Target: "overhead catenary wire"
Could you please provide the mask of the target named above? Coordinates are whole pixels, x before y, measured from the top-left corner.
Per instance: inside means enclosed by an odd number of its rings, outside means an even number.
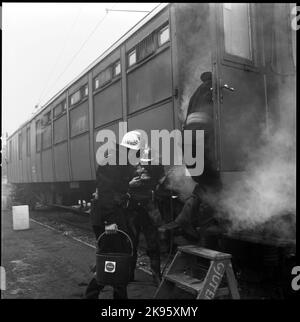
[[[146,17],[152,12],[156,10],[161,4],[162,3],[158,3],[157,6],[156,6],[142,18],[142,20],[141,20],[132,27],[131,27],[129,31],[130,31],[134,28]],[[92,32],[93,33],[94,33],[96,28],[98,28],[100,24],[104,19],[107,16],[105,15],[99,22],[95,28]],[[55,82],[57,82],[58,78],[59,80],[63,74],[66,70],[69,66],[67,66],[64,71],[63,73],[61,73]],[[40,106],[37,112],[45,106]],[[120,39],[124,37],[128,32],[128,31],[127,31]],[[73,57],[72,60],[73,62],[75,58],[74,57],[76,55],[77,57],[77,54],[74,55]],[[87,37],[89,38],[93,35],[91,34]],[[48,94],[50,91],[50,90],[46,93]],[[82,49],[82,45],[81,47],[80,51]],[[115,7],[117,3],[116,3],[114,7]],[[67,64],[70,65],[71,63]],[[112,44],[111,48],[113,46]],[[52,86],[51,90],[53,88]],[[87,40],[85,43],[86,44]]]
[[[84,41],[80,47],[72,57],[68,64],[66,66],[53,83],[53,85],[49,90],[47,93],[48,94],[53,88],[53,87],[61,78],[71,65],[74,61],[85,46],[89,40],[93,35],[106,18],[108,14],[108,12],[106,12],[102,18],[101,18],[93,29]],[[114,7],[118,4],[116,3],[113,7]]]
[[[61,58],[63,53],[65,50],[67,44],[68,44],[71,33],[77,22],[82,11],[82,5],[81,5],[70,28],[67,34],[63,43],[63,45],[53,65],[50,73],[49,74],[48,80],[42,90],[38,100],[38,104],[39,106],[42,99],[44,96],[44,94],[48,88],[51,78],[54,72],[57,65]]]

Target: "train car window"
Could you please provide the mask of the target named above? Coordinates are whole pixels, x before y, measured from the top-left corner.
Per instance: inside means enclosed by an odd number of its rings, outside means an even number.
[[[137,61],[139,62],[151,55],[153,52],[154,54],[155,49],[154,34],[152,33],[144,39],[137,45],[136,49],[137,57]]]
[[[62,104],[63,110],[64,111],[66,111],[67,108],[67,104],[65,99]]]
[[[108,67],[97,75],[94,79],[94,88],[95,90],[105,85],[111,81],[112,77],[112,72],[111,67]]]
[[[94,89],[98,89],[99,87],[99,83],[100,85],[99,80],[97,77],[94,79]]]
[[[77,91],[73,94],[71,95],[70,104],[73,105],[77,103],[81,100],[81,91],[79,90]]]
[[[81,97],[83,98],[88,96],[88,85],[84,85],[86,86],[81,87],[81,93],[82,91]]]
[[[62,112],[62,104],[57,105],[54,109],[54,117],[55,117],[59,116]]]
[[[87,104],[83,104],[80,106],[75,108],[70,111],[70,129],[71,135],[72,137],[76,135],[84,132],[89,129],[88,118],[88,106]]]
[[[26,130],[26,155],[29,156],[30,156],[31,152],[30,145],[30,128],[29,126]]]
[[[118,62],[116,62],[113,66],[113,77],[114,77],[118,76],[121,72],[121,64],[119,60]]]
[[[65,111],[67,106],[66,104],[66,100],[63,100],[63,101],[56,106],[55,106],[53,110],[54,110],[54,117],[57,117],[58,116]]]
[[[22,136],[21,132],[18,136],[18,154],[19,160],[22,160]]]
[[[170,38],[169,25],[166,26],[162,28],[162,29],[158,31],[158,45],[161,46],[170,40]]]
[[[136,64],[136,49],[133,50],[128,53],[128,65],[129,67],[135,64]]]
[[[36,121],[36,152],[40,152],[41,150],[41,135],[42,131],[41,126],[41,120],[37,120],[39,121]]]
[[[45,126],[49,124],[50,122],[51,124],[51,111],[50,111],[43,116],[42,125]]]
[[[225,50],[228,54],[244,58],[252,61],[251,24],[250,17],[249,4],[245,3],[224,3],[223,6],[224,37]]]

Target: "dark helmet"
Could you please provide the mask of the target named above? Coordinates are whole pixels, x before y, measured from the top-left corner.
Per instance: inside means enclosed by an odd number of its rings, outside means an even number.
[[[212,73],[210,72],[203,72],[200,76],[201,81],[204,82],[212,81]]]

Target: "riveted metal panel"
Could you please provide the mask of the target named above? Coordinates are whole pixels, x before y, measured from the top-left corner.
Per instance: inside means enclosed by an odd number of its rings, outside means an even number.
[[[121,81],[117,81],[117,82],[111,85],[100,92],[94,95],[94,127],[98,127],[112,121],[122,118],[122,100],[121,85]]]
[[[172,95],[172,83],[171,60],[170,48],[165,50],[145,63],[135,69],[128,74],[128,96],[129,114],[140,109],[151,105],[169,97]]]

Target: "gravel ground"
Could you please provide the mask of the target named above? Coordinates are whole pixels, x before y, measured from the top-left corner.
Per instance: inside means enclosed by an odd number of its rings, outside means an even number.
[[[88,214],[79,214],[72,212],[64,210],[56,209],[51,209],[47,210],[43,210],[31,211],[30,216],[33,219],[37,221],[50,226],[60,231],[65,235],[77,238],[82,241],[95,246],[95,239],[94,234],[91,227]],[[139,245],[137,267],[149,274],[151,274],[150,269],[150,262],[148,257],[146,254],[145,241],[141,233],[141,239]],[[167,260],[168,254],[164,252],[161,255],[161,269],[164,269]]]
[[[82,214],[80,215],[66,210],[54,209],[47,210],[30,211],[30,217],[38,222],[49,226],[60,232],[62,236],[75,238],[85,243],[95,246],[95,239],[91,227],[88,214]],[[264,299],[281,297],[276,286],[277,285],[262,285],[257,275],[250,271],[243,274],[242,278],[237,274],[241,297],[245,299]],[[151,284],[151,276],[149,259],[145,252],[145,242],[141,233],[141,239],[138,254],[138,258],[137,267],[144,275],[148,275],[147,282]],[[10,264],[13,265],[14,272],[26,272],[27,264],[21,259],[17,258],[12,260]],[[22,289],[21,291],[16,288],[11,291],[9,297],[22,297]],[[161,268],[164,269],[168,253],[164,252],[161,254],[162,262]],[[110,298],[111,296],[110,288],[108,287],[104,298]],[[88,266],[91,266],[95,258],[92,256]],[[34,278],[39,278],[39,272],[37,272]],[[138,287],[135,290],[136,294],[139,294]],[[22,277],[26,283],[26,275]],[[43,254],[40,256],[43,258]],[[26,296],[31,294],[25,294]]]
[[[1,298],[8,299],[78,299],[82,298],[86,286],[92,275],[89,267],[95,263],[95,250],[85,244],[71,238],[79,235],[76,228],[76,232],[68,230],[64,231],[61,225],[59,231],[45,227],[33,221],[30,222],[30,229],[17,231],[12,230],[12,215],[10,211],[2,211],[2,224],[1,263],[6,272],[6,290],[1,291]],[[128,287],[128,298],[149,299],[153,298],[156,288],[152,281],[152,277],[141,270],[136,270],[135,276],[136,278],[136,283],[130,283]],[[106,299],[112,299],[112,289],[106,286],[99,298]],[[31,218],[38,220],[43,214],[31,213]],[[47,224],[51,223],[50,217],[54,217],[48,214],[47,219]],[[63,232],[69,232],[68,236]],[[56,221],[52,218],[52,222]]]

